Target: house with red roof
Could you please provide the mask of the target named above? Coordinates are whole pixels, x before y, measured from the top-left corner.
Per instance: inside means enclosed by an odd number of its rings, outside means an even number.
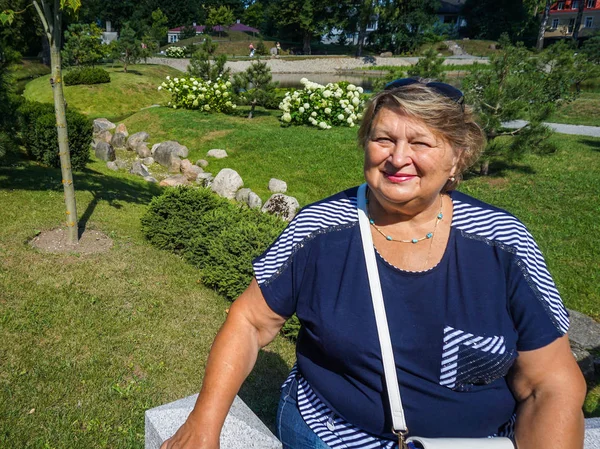
[[[550,40],[554,40],[562,38],[571,38],[574,30],[577,15],[580,2],[584,2],[584,7],[582,19],[579,29],[579,38],[587,38],[596,32],[600,31],[600,0],[560,0],[552,4],[550,11],[548,22],[544,38]]]
[[[258,29],[243,24],[238,20],[237,22],[229,27],[224,27],[219,25],[212,28],[214,32],[238,31],[250,33],[254,34],[259,33]],[[168,43],[174,43],[179,41],[182,31],[185,27],[181,26],[168,30]],[[203,25],[197,25],[194,22],[192,26],[196,29],[196,35],[203,34],[206,27]]]

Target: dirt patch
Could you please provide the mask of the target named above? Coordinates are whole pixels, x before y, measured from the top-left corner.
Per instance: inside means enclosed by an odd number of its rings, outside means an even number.
[[[213,131],[209,132],[203,136],[202,135],[201,141],[204,142],[223,137],[234,131],[230,129],[231,130],[225,130]]]
[[[497,187],[502,187],[507,186],[509,182],[508,179],[504,178],[488,178],[490,179],[486,179],[486,181],[490,186]]]
[[[79,242],[75,245],[68,243],[66,228],[58,228],[51,230],[42,232],[30,241],[31,246],[43,252],[58,254],[70,253],[87,254],[92,254],[106,252],[112,247],[113,241],[106,235],[100,231],[92,230],[85,230],[80,237]]]

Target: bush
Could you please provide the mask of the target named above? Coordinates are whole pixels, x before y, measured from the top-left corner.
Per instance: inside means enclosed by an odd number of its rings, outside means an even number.
[[[165,51],[165,53],[167,57],[178,58],[184,58],[185,56],[186,51],[183,47],[169,46]]]
[[[141,221],[143,234],[155,247],[172,251],[181,255],[189,262],[201,270],[204,284],[215,289],[230,300],[237,298],[249,284],[253,275],[251,261],[265,250],[283,230],[285,223],[276,217],[242,207],[216,195],[208,189],[175,188],[166,190],[164,194],[153,199]]]
[[[65,73],[63,80],[66,86],[77,85],[88,85],[106,83],[110,83],[110,74],[104,69],[100,67],[83,67],[71,70]]]
[[[208,112],[219,112],[230,113],[237,107],[231,100],[232,96],[232,86],[231,82],[220,79],[215,81],[198,79],[193,77],[187,78],[171,78],[167,76],[165,81],[158,88],[158,90],[165,89],[172,93],[172,101],[168,104],[174,108],[180,107],[188,109],[199,109]]]
[[[7,153],[14,151],[16,146],[13,140],[9,134],[3,131],[0,131],[0,163]]]
[[[297,90],[286,94],[279,107],[283,112],[281,119],[282,125],[309,125],[316,126],[322,129],[329,129],[333,126],[348,126],[353,127],[362,117],[362,111],[364,107],[364,101],[361,96],[363,89],[347,82],[330,83],[325,86],[320,85],[302,78],[301,83],[305,86],[303,90]]]
[[[18,109],[19,122],[25,146],[29,155],[35,160],[52,167],[60,167],[60,163],[54,106],[50,104],[26,101]],[[66,115],[72,169],[83,169],[90,160],[90,145],[92,138],[92,123],[84,114],[71,110],[67,110]]]

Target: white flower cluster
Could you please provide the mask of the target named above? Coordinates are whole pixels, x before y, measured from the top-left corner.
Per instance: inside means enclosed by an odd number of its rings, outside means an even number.
[[[214,81],[198,79],[192,77],[188,78],[172,78],[168,75],[165,81],[158,87],[158,91],[164,89],[172,93],[172,101],[168,104],[175,108],[197,109],[209,112],[218,112],[231,113],[237,106],[231,101],[232,95],[232,85],[230,81],[226,80],[218,79]]]
[[[183,58],[185,57],[185,53],[183,48],[181,47],[169,46],[165,51],[166,56],[174,58]]]
[[[330,83],[325,86],[310,81],[303,77],[300,81],[305,87],[301,90],[296,90],[292,92],[287,92],[279,107],[283,114],[280,119],[284,125],[310,125],[329,130],[332,126],[348,126],[353,127],[362,117],[362,111],[364,107],[364,101],[361,97],[363,89],[347,82]]]

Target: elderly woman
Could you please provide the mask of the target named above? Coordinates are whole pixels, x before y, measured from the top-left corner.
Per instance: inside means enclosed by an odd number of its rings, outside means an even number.
[[[369,101],[358,136],[364,151],[367,210],[387,315],[395,363],[409,434],[425,437],[510,437],[519,449],[581,448],[583,444],[582,402],[587,388],[567,342],[568,316],[539,249],[525,226],[509,213],[454,190],[465,170],[474,163],[486,141],[460,91],[446,84],[404,79],[395,81]],[[395,448],[399,444],[392,427],[379,343],[358,222],[356,187],[305,207],[271,247],[254,262],[255,279],[235,303],[211,350],[201,393],[189,420],[163,448],[218,448],[221,427],[237,391],[255,363],[258,350],[273,339],[288,316],[296,313],[302,325],[297,344],[297,363],[282,389],[276,428],[285,448]]]

